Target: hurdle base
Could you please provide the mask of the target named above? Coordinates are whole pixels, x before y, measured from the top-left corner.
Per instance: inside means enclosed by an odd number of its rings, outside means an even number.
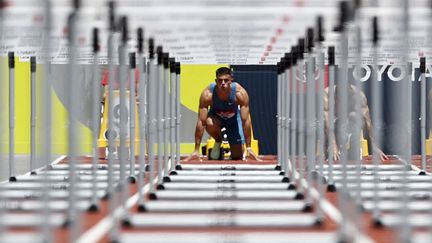
[[[150,171],[150,166],[146,164],[145,167],[145,169],[143,169],[147,172]]]
[[[381,219],[377,218],[376,218],[372,220],[372,225],[376,228],[383,228],[384,226],[384,225]]]
[[[324,176],[321,177],[322,179],[321,178],[322,182],[321,180],[322,184],[327,184],[327,178]]]
[[[9,182],[16,182],[17,180],[18,179],[14,176],[10,176],[12,177],[9,177]]]
[[[280,176],[284,176],[285,174],[284,170],[283,172],[282,170],[279,174]]]
[[[157,184],[157,189],[160,190],[164,190],[165,188],[163,184],[159,184],[158,186]]]
[[[125,218],[123,219],[122,219],[121,223],[123,227],[132,227],[132,224],[129,218]]]
[[[152,200],[157,200],[157,197],[155,193],[149,193],[149,199]]]
[[[37,175],[37,172],[36,171],[32,171],[31,170],[30,175]]]
[[[283,177],[282,182],[284,182],[289,183],[290,181],[291,180],[287,177]]]
[[[296,186],[293,184],[289,184],[288,189],[289,190],[296,190]]]
[[[133,184],[137,183],[136,182],[136,177],[132,175],[127,178],[128,183]]]
[[[423,170],[421,171],[420,171],[418,175],[428,175],[425,173],[427,172]]]
[[[118,239],[112,239],[108,241],[111,243],[120,243]]]
[[[362,203],[361,202],[357,202],[357,207],[359,211],[365,213],[366,211],[366,210]]]
[[[304,194],[299,192],[298,192],[295,197],[294,199],[297,200],[303,200],[304,198]]]
[[[141,204],[140,206],[139,204],[137,210],[138,208],[138,212],[146,212],[147,211],[147,207],[146,209],[145,205]]]
[[[164,182],[171,182],[171,180],[169,176],[164,176],[163,179]]]
[[[114,187],[117,192],[122,192],[127,185],[125,184],[127,183],[120,183],[114,186]]]
[[[346,237],[342,237],[342,236],[338,239],[337,243],[348,243],[352,241],[349,241]]]
[[[276,165],[275,170],[281,170],[281,166],[280,165]]]
[[[321,218],[317,218],[315,222],[314,221],[314,226],[317,227],[321,227],[323,224],[323,219]]]
[[[336,192],[336,190],[337,190],[335,185],[334,184],[330,184],[328,185],[327,186],[327,191],[330,192]]]
[[[181,165],[176,165],[175,168],[177,170],[182,170],[182,169]]]
[[[317,180],[321,175],[318,171],[314,170],[310,172],[311,178],[315,180]]]
[[[102,198],[102,200],[109,200],[111,198],[111,194],[107,192]]]
[[[69,219],[65,219],[64,223],[60,226],[63,228],[68,228],[71,224],[71,220]]]
[[[302,212],[311,212],[313,209],[313,205],[309,203],[306,203],[303,209],[302,208]]]
[[[94,204],[90,205],[90,206],[87,211],[90,212],[98,212],[99,210],[99,206],[97,204]]]
[[[178,172],[176,171],[172,171],[168,174],[171,175],[178,175]]]

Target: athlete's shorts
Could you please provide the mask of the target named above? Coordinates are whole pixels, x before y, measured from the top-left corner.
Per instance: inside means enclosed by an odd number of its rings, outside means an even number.
[[[229,144],[244,144],[245,139],[244,138],[242,123],[239,112],[238,114],[230,118],[225,119],[215,114],[211,113],[209,115],[213,118],[217,119],[219,120],[221,124],[221,128],[225,128],[226,130],[227,137]]]

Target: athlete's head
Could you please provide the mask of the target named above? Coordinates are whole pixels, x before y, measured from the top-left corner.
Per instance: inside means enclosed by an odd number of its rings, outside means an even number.
[[[230,87],[230,85],[233,80],[232,73],[231,69],[230,69],[226,67],[222,67],[216,70],[216,80],[215,78],[216,83],[219,88],[224,90]]]

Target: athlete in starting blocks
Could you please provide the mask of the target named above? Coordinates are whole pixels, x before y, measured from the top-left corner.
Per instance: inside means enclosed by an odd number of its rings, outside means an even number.
[[[230,147],[231,160],[240,160],[245,159],[260,160],[257,155],[253,150],[251,146],[251,122],[249,112],[249,96],[245,89],[239,84],[233,81],[232,70],[226,67],[222,67],[216,70],[216,82],[211,84],[202,91],[199,102],[199,107],[198,118],[195,131],[195,148],[193,153],[184,160],[187,161],[195,159],[199,159],[199,151],[204,129],[216,140],[209,156],[209,159],[219,159],[221,151],[222,135],[221,129],[224,127],[226,130],[227,137]],[[243,151],[244,143],[246,146],[246,151]]]

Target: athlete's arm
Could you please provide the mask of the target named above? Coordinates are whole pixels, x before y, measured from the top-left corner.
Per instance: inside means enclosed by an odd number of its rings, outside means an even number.
[[[374,136],[370,113],[367,102],[367,99],[363,92],[360,92],[361,104],[361,110],[366,128],[372,147],[374,153],[377,153],[380,159],[380,160],[384,161],[389,159],[387,155],[379,148]]]
[[[247,152],[247,157],[251,159],[258,160],[260,160],[256,154],[252,151],[251,144],[251,124],[249,106],[249,97],[245,89],[239,85],[238,86],[238,90],[236,94],[236,99],[237,103],[240,107],[240,116],[242,121],[243,133],[244,133]]]
[[[331,138],[331,141],[328,141],[328,146],[331,143],[333,149],[332,154],[333,152],[333,160],[340,160],[339,151],[336,141],[334,131],[330,131],[329,126],[330,122],[334,122],[329,120],[329,109],[328,90],[328,86],[324,91],[324,106],[325,132],[327,136],[327,139],[330,140]],[[328,151],[329,153],[331,152],[329,151]]]

